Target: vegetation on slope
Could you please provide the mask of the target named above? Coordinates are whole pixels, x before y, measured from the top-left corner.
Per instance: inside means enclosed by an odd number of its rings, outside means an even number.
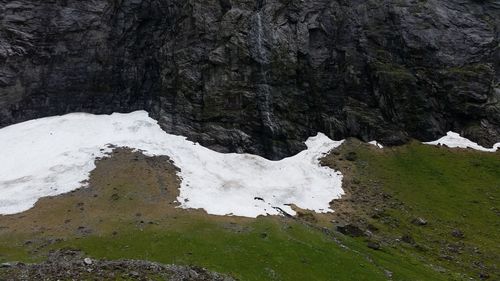
[[[371,239],[396,249],[399,255],[416,258],[452,279],[472,278],[477,279],[499,278],[500,236],[498,231],[500,224],[499,216],[500,176],[500,154],[422,145],[416,142],[405,146],[380,150],[363,145],[355,141],[350,141],[336,157],[334,153],[324,160],[327,164],[338,165],[338,158],[353,158],[348,169],[343,169],[347,173],[346,188],[352,193],[363,194],[362,200],[358,200],[355,211],[348,213],[349,221],[372,231]]]
[[[497,233],[499,221],[498,199],[500,195],[500,155],[433,147],[414,143],[403,147],[380,150],[374,147],[352,140],[324,159],[323,164],[340,168],[344,172],[347,194],[344,199],[332,203],[337,213],[320,215],[302,211],[298,218],[272,217],[247,218],[211,216],[200,210],[184,210],[176,208],[172,203],[178,193],[179,180],[175,175],[176,168],[165,157],[147,158],[141,154],[119,149],[109,158],[99,161],[87,188],[66,195],[41,200],[35,208],[22,214],[0,217],[0,261],[14,261],[36,262],[44,259],[49,251],[64,248],[82,249],[89,257],[108,259],[142,259],[170,264],[195,265],[231,275],[241,280],[457,280],[483,277],[498,278],[499,238]],[[335,229],[346,225],[354,225],[360,229],[359,235],[344,235]],[[422,218],[426,224],[415,221]]]

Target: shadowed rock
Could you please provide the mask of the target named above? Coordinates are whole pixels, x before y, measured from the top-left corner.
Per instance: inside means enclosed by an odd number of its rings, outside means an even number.
[[[400,144],[413,137],[426,141],[437,139],[451,129],[486,146],[500,140],[500,90],[499,85],[500,53],[498,49],[500,24],[500,6],[493,1],[436,1],[385,0],[381,1],[313,1],[131,0],[115,1],[107,0],[73,1],[0,0],[0,127],[38,117],[77,111],[101,113],[147,109],[169,133],[181,134],[219,151],[253,152],[271,158],[278,158],[298,152],[303,146],[302,141],[319,130],[334,139],[354,136],[366,141],[376,139],[387,145]]]

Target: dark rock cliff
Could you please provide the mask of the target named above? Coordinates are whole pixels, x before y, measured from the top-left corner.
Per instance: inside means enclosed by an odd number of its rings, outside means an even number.
[[[500,141],[500,53],[499,49],[500,19],[500,1],[460,0],[256,0],[44,0],[0,0],[0,127],[28,119],[76,111],[99,113],[145,109],[169,132],[185,135],[212,148],[223,151],[254,152],[274,159],[300,151],[303,139],[320,131],[335,139],[354,136],[364,140],[376,139],[386,144],[401,144],[411,137],[423,140],[436,139],[449,130],[457,131],[485,145]]]

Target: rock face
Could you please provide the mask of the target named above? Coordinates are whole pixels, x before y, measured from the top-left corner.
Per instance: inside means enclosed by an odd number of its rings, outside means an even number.
[[[411,137],[426,141],[436,139],[451,129],[484,145],[500,141],[500,56],[499,45],[500,23],[500,2],[493,0],[378,0],[307,0],[90,0],[86,1],[70,0],[0,0],[0,127],[33,118],[76,111],[99,113],[145,109],[170,133],[182,134],[220,151],[252,152],[271,158],[279,158],[300,151],[303,139],[320,131],[335,139],[354,136],[366,141],[376,139],[387,145],[402,144]]]

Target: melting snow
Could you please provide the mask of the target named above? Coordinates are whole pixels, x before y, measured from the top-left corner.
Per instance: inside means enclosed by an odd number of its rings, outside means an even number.
[[[381,149],[384,148],[383,145],[378,142],[374,140],[375,141],[371,141],[367,143],[373,145]]]
[[[294,156],[278,161],[271,161],[258,156],[246,154],[221,154],[206,148],[183,137],[165,133],[144,110],[127,114],[97,115],[77,113],[34,120],[0,129],[0,214],[11,214],[29,210],[42,197],[58,195],[83,187],[95,165],[95,158],[107,156],[112,150],[112,146],[127,147],[140,150],[148,156],[168,155],[180,169],[179,175],[182,180],[178,200],[182,208],[202,208],[210,214],[255,217],[259,215],[278,214],[282,211],[294,215],[290,204],[318,212],[331,212],[329,203],[343,194],[341,173],[319,165],[319,159],[333,149],[341,145],[343,141],[333,141],[321,133],[306,142],[308,149]],[[465,148],[494,152],[500,148],[500,142],[492,148],[485,148],[450,131],[444,138],[425,144]],[[382,148],[380,144],[373,140],[372,145]]]
[[[486,148],[461,136],[457,133],[449,131],[447,135],[443,137],[438,140],[431,142],[427,142],[423,144],[436,145],[443,145],[447,146],[451,148],[469,148],[481,151],[490,152],[496,152],[500,147],[500,142],[495,144],[492,148]]]
[[[103,157],[113,150],[109,144],[142,150],[144,154],[151,156],[168,155],[180,169],[179,175],[182,179],[178,200],[183,208],[204,208],[209,214],[222,215],[234,215],[252,217],[269,214],[280,214],[280,209],[290,214],[295,214],[288,204],[294,204],[301,208],[313,210],[317,212],[330,212],[329,202],[339,197],[344,193],[341,187],[342,177],[340,173],[319,165],[319,158],[331,150],[341,145],[342,141],[333,141],[321,133],[306,142],[308,149],[294,156],[278,161],[270,161],[257,156],[245,154],[221,154],[189,141],[185,137],[166,134],[144,110],[128,114],[96,115],[78,113],[61,116],[38,119],[0,129],[0,214],[12,214],[27,210],[33,206],[40,197],[57,195],[71,191],[83,186],[95,166],[94,162],[97,157]]]

